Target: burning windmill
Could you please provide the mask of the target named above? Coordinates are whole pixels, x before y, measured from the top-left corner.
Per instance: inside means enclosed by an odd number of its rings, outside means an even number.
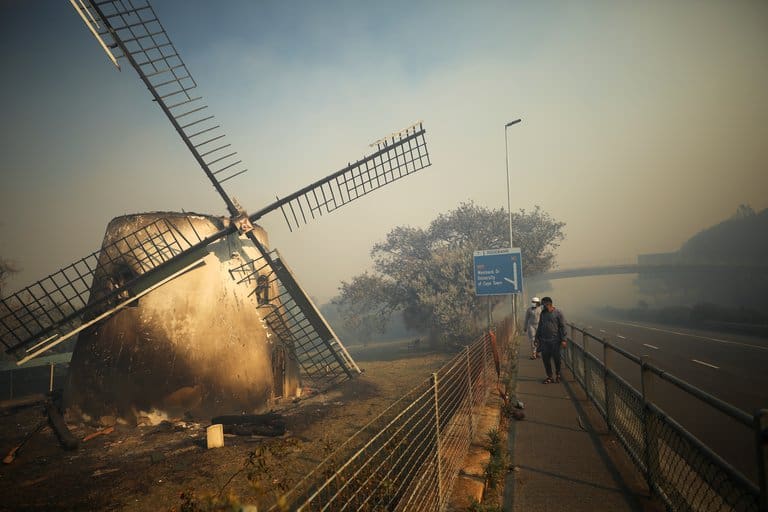
[[[140,410],[190,411],[202,415],[256,410],[268,405],[270,398],[293,395],[299,384],[323,389],[356,375],[359,369],[276,249],[269,249],[266,232],[255,223],[266,214],[280,209],[291,231],[364,195],[430,165],[424,130],[420,123],[375,142],[376,151],[334,173],[248,215],[221,185],[246,171],[200,96],[195,95],[196,83],[147,0],[69,0],[116,67],[123,61],[130,63],[226,205],[229,218],[173,213],[148,213],[118,217],[109,223],[101,249],[0,301],[0,340],[21,365],[63,342],[79,336],[71,363],[67,402],[90,415],[115,414],[125,417]]]

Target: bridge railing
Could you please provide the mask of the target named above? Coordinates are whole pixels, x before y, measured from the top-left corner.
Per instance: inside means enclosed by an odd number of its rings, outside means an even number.
[[[631,353],[570,323],[570,333],[564,359],[576,378],[647,481],[649,488],[663,500],[670,511],[768,511],[768,479],[765,474],[768,461],[768,408],[751,415],[658,368],[647,360]],[[663,382],[687,397],[686,403],[697,402],[705,405],[704,413],[697,416],[701,422],[712,422],[715,416],[725,416],[753,434],[752,443],[755,455],[757,483],[752,481],[685,428],[673,417],[659,406],[662,396],[659,392]],[[627,368],[628,364],[639,370],[639,391],[617,372],[617,367]]]

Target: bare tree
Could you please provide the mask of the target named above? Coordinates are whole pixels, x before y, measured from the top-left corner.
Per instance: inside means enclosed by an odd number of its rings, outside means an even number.
[[[465,340],[476,333],[478,324],[487,308],[487,302],[477,297],[474,291],[472,258],[474,250],[509,247],[508,215],[504,209],[491,209],[468,202],[449,212],[439,215],[426,229],[400,225],[388,233],[385,240],[375,244],[371,252],[375,271],[355,276],[348,282],[341,283],[339,296],[334,299],[348,327],[355,329],[363,328],[381,330],[395,311],[402,312],[406,327],[418,332],[427,332],[448,339]],[[513,213],[514,240],[522,249],[524,273],[530,275],[544,272],[554,265],[554,252],[563,238],[564,225],[536,206],[532,211],[521,210]]]

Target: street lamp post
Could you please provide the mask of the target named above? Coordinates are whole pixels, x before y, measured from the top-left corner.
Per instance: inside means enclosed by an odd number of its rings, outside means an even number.
[[[507,190],[508,212],[510,249],[514,248],[513,247],[512,218],[511,206],[510,185],[509,165],[507,129],[512,126],[521,122],[521,119],[516,119],[505,124],[504,128],[505,142],[505,158],[506,172]],[[517,328],[516,293],[511,295],[511,305],[515,331]]]
[[[507,130],[509,127],[521,122],[521,119],[516,119],[506,124],[504,128],[505,134],[505,156],[506,172],[507,194],[508,206],[509,226],[509,230],[510,250],[513,246],[512,221],[510,190],[509,162],[508,151],[508,143]]]

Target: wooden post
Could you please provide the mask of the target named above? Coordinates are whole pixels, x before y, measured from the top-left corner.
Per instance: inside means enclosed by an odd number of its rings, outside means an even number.
[[[54,380],[54,372],[55,364],[53,363],[49,363],[50,376],[49,377],[49,392],[53,392]]]

